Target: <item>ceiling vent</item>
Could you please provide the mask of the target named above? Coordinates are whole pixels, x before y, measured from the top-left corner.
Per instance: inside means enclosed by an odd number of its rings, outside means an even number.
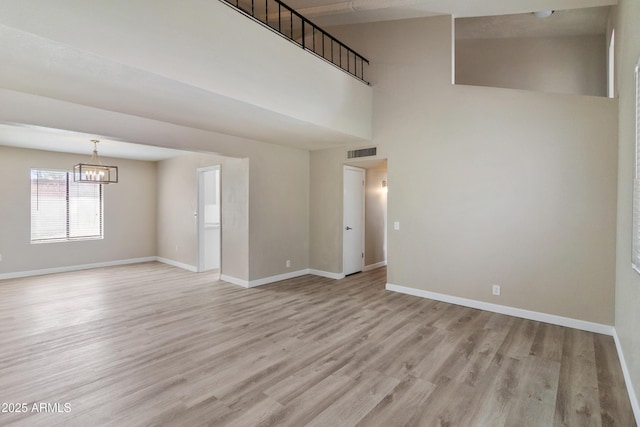
[[[371,147],[369,148],[365,148],[352,150],[348,150],[347,153],[347,159],[359,158],[368,157],[375,157],[377,154],[377,147]]]

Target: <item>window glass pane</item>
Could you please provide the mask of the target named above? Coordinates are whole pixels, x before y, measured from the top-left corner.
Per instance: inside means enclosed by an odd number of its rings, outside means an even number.
[[[67,173],[63,171],[31,170],[31,241],[51,239],[61,239],[66,237],[66,195]]]
[[[102,189],[101,185],[74,182],[72,173],[66,171],[46,170],[35,170],[31,171],[31,242],[59,241],[88,238],[93,239],[103,237],[103,212]]]
[[[98,237],[102,236],[101,197],[101,185],[82,183],[77,183],[70,179],[69,186],[69,238]]]

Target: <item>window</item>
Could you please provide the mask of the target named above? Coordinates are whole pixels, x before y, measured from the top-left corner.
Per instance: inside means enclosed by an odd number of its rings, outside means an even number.
[[[636,103],[635,120],[635,164],[633,190],[633,223],[632,230],[633,234],[632,239],[632,265],[634,269],[640,273],[640,146],[640,83],[639,78],[640,58],[635,70],[635,99]]]
[[[38,243],[93,239],[103,239],[103,194],[102,185],[74,182],[72,172],[55,170],[32,169],[30,178],[31,184],[31,243]]]

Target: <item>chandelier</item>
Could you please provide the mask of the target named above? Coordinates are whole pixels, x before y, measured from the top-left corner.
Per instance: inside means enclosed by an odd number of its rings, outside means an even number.
[[[94,148],[93,153],[88,163],[80,163],[74,166],[74,181],[77,182],[99,184],[118,183],[118,167],[103,165],[98,155],[97,146],[100,141],[95,139],[90,141],[94,143]]]

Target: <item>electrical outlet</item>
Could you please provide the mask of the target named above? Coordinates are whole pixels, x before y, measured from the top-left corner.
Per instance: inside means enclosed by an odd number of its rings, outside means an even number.
[[[499,296],[501,293],[501,289],[500,285],[493,285],[492,288],[492,294],[495,296]]]
[[[175,251],[178,252],[178,245],[175,246]]]
[[[400,230],[400,225],[399,221],[395,221],[393,225],[394,225],[394,230]]]
[[[0,254],[0,263],[2,260],[2,254]]]
[[[290,260],[286,260],[286,267],[289,268],[291,267],[291,262]]]

